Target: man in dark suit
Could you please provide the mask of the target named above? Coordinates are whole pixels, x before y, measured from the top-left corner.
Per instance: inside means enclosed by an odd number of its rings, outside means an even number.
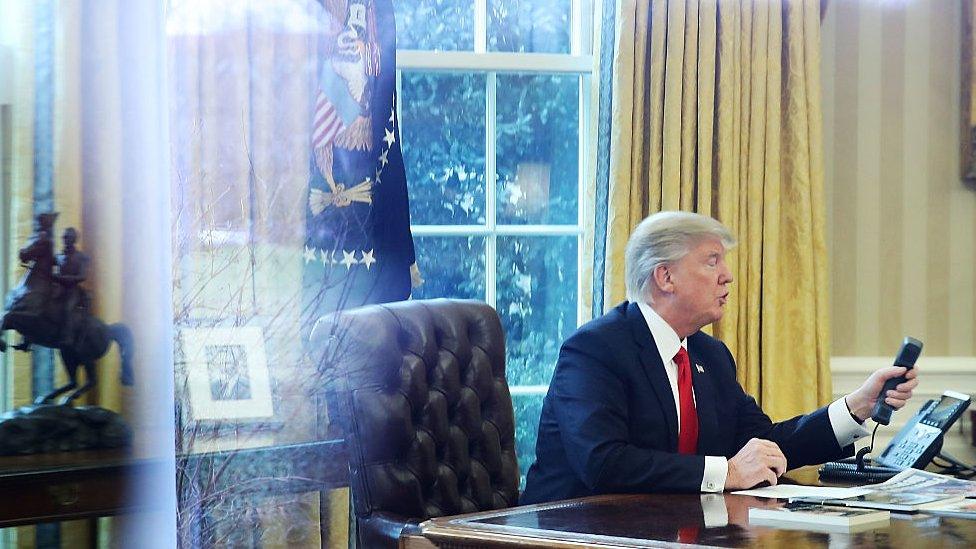
[[[732,277],[723,257],[736,241],[725,227],[712,218],[687,212],[662,212],[646,218],[633,232],[625,253],[628,301],[582,327],[563,344],[541,415],[535,462],[529,470],[521,503],[534,503],[605,493],[638,492],[711,492],[749,488],[766,481],[773,486],[785,470],[853,455],[853,442],[869,433],[864,427],[885,380],[905,374],[905,368],[890,367],[877,370],[855,391],[814,412],[774,424],[737,382],[734,360],[724,343],[699,331],[722,317]],[[917,384],[915,369],[908,371],[906,382],[887,394],[886,403],[901,409]]]

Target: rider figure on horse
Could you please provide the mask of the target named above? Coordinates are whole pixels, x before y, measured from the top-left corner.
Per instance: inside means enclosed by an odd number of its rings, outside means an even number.
[[[75,248],[75,244],[77,240],[77,231],[70,227],[64,230],[62,239],[64,246],[62,253],[57,256],[58,271],[53,275],[54,280],[61,286],[60,300],[63,307],[63,323],[61,329],[59,347],[67,347],[73,344],[79,323],[89,308],[89,302],[88,293],[79,285],[87,278],[88,256]]]
[[[8,308],[14,308],[38,318],[50,318],[59,326],[57,347],[67,347],[74,343],[78,326],[89,308],[88,295],[80,285],[87,277],[88,256],[76,249],[77,231],[73,228],[67,228],[63,234],[64,250],[55,258],[54,245],[50,236],[58,213],[44,213],[36,215],[35,224],[35,233],[31,241],[18,252],[21,262],[29,263],[30,272],[39,276],[27,276],[18,287],[13,290],[8,300]],[[24,336],[22,341],[13,348],[25,351],[29,350],[32,342],[30,337]],[[56,273],[53,268],[56,263],[58,268]]]
[[[0,316],[0,353],[5,352],[6,346],[3,336],[4,330],[14,330],[24,336],[24,342],[14,347],[28,351],[32,342],[59,351],[62,363],[68,375],[68,383],[34,399],[37,404],[49,403],[64,394],[63,403],[71,403],[97,383],[96,360],[106,354],[113,341],[119,346],[121,362],[120,376],[123,385],[132,385],[132,333],[124,323],[107,324],[91,315],[88,295],[80,285],[86,278],[89,258],[75,247],[78,235],[76,229],[68,228],[63,233],[64,250],[55,258],[52,237],[56,213],[43,213],[36,216],[34,233],[29,243],[20,250],[19,259],[27,270],[20,284],[8,293],[5,309]],[[87,375],[85,384],[79,384],[76,373],[83,366]]]

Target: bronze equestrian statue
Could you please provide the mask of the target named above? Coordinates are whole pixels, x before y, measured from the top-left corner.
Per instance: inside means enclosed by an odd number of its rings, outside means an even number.
[[[20,284],[8,293],[4,314],[0,319],[0,352],[5,352],[7,345],[1,336],[4,330],[15,330],[23,336],[24,340],[13,348],[29,351],[32,344],[59,350],[69,378],[69,383],[36,400],[37,404],[48,403],[67,392],[61,403],[68,405],[95,385],[97,378],[95,361],[107,352],[112,341],[119,345],[121,360],[121,381],[124,386],[133,383],[131,361],[132,336],[128,327],[120,323],[107,325],[90,313],[90,299],[80,284],[86,277],[88,257],[74,247],[78,233],[73,227],[65,230],[63,236],[64,250],[55,259],[54,246],[51,236],[57,213],[43,213],[36,216],[34,233],[29,243],[19,250],[19,259],[27,271]],[[79,387],[77,380],[77,368],[83,364],[86,374],[85,384]]]

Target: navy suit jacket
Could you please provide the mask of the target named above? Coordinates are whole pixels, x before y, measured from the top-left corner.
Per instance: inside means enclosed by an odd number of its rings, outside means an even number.
[[[584,325],[563,344],[541,414],[535,462],[530,468],[520,503],[526,504],[607,493],[646,492],[700,492],[706,455],[732,457],[752,438],[768,439],[778,444],[787,459],[789,468],[824,462],[853,454],[853,446],[839,447],[825,408],[775,424],[737,382],[734,360],[724,343],[699,331],[689,337],[688,344],[699,425],[697,455],[677,454],[678,429],[676,407],[667,374],[649,328],[637,304],[625,302],[605,315]]]

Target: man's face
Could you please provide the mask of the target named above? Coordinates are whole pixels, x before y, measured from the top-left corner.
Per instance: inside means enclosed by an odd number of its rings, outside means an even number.
[[[64,247],[73,247],[76,241],[76,236],[74,232],[70,231],[65,231],[62,236],[63,240]]]
[[[725,262],[726,249],[718,238],[706,237],[693,244],[689,253],[681,259],[669,266],[677,310],[687,322],[700,328],[722,318],[729,291],[728,286],[733,280],[731,272]]]

